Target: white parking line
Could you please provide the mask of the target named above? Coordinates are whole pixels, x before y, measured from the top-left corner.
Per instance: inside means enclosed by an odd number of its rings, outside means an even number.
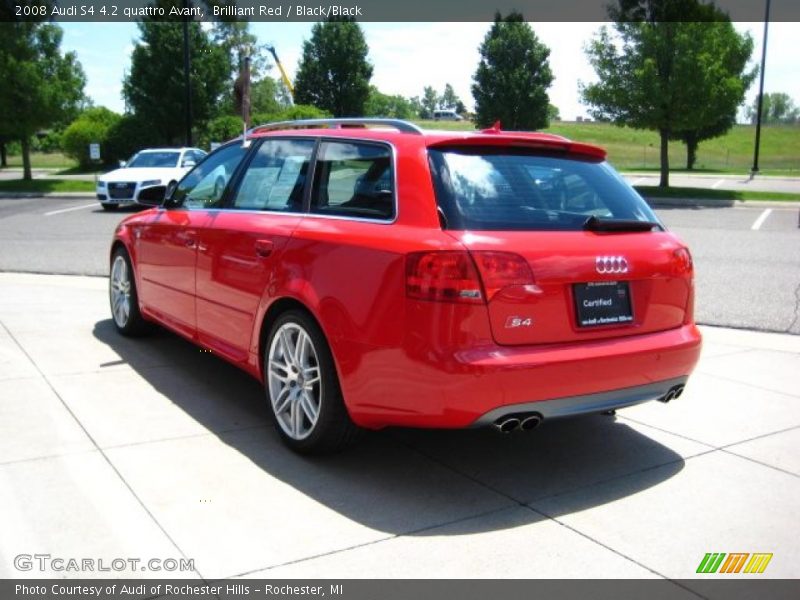
[[[758,230],[763,224],[772,212],[772,209],[765,209],[759,216],[753,224],[751,228],[753,230]]]
[[[718,186],[724,182],[724,180],[722,179],[720,179],[714,183],[711,187],[711,189],[717,189]]]
[[[81,205],[80,206],[57,210],[44,213],[44,216],[50,216],[62,213],[73,211],[80,210],[92,207],[97,206],[97,202],[91,204]]]
[[[640,177],[638,178],[632,182],[631,181],[631,186],[635,186],[641,183],[642,181],[646,181],[647,179],[648,178]]]

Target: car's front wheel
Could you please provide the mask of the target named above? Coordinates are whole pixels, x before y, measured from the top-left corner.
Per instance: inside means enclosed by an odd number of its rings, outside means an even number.
[[[114,252],[111,263],[109,282],[109,297],[113,321],[117,330],[125,336],[136,336],[146,332],[148,325],[139,311],[138,296],[130,259],[126,250],[120,246]]]
[[[284,442],[295,451],[308,454],[322,454],[336,452],[351,444],[357,437],[360,430],[351,420],[344,404],[331,352],[323,334],[316,322],[307,314],[298,310],[290,310],[281,315],[271,327],[263,365],[266,391],[276,427]]]

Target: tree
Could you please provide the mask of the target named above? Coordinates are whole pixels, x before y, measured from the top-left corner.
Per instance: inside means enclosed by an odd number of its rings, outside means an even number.
[[[365,107],[364,115],[372,117],[380,117],[404,119],[411,119],[416,117],[414,106],[411,101],[400,95],[390,95],[382,93],[374,86],[370,86],[370,94]]]
[[[57,25],[38,22],[0,22],[0,128],[0,139],[20,140],[23,162],[23,179],[32,180],[30,159],[31,139],[36,132],[56,124],[66,122],[76,114],[84,97],[85,74],[74,52],[62,54],[60,49],[63,33]]]
[[[95,107],[86,110],[74,121],[67,127],[61,137],[61,145],[65,154],[77,160],[82,168],[87,168],[91,163],[88,144],[99,143],[101,147],[101,158],[108,165],[112,159],[105,147],[109,130],[120,120],[121,116],[104,107]]]
[[[753,42],[750,36],[737,33],[727,16],[719,12],[713,15],[721,20],[705,25],[703,35],[692,40],[698,46],[696,50],[698,71],[691,80],[696,104],[703,109],[702,120],[704,124],[678,130],[672,134],[672,138],[684,142],[687,151],[686,168],[692,170],[696,162],[698,149],[700,142],[720,136],[728,132],[736,122],[738,107],[743,103],[745,94],[756,77],[757,68],[746,69],[753,50]]]
[[[479,48],[481,57],[473,80],[472,91],[475,101],[476,123],[479,127],[487,127],[499,119],[505,129],[515,130],[545,128],[548,124],[548,109],[549,103],[547,89],[554,79],[548,62],[549,50],[537,37],[520,13],[512,12],[504,19],[498,11],[495,16],[495,21]]]
[[[295,101],[301,104],[310,104],[327,111],[337,117],[362,116],[369,96],[369,83],[374,70],[368,59],[368,47],[361,27],[352,19],[331,20],[313,25],[311,39],[304,42],[303,51],[295,81]]]
[[[435,111],[438,107],[439,103],[439,98],[437,93],[432,86],[426,86],[423,90],[423,96],[421,100],[422,111],[421,116],[425,119],[432,119]]]
[[[253,114],[262,113],[276,113],[287,107],[281,101],[282,96],[279,90],[283,87],[273,77],[265,77],[251,85],[251,110]]]
[[[439,107],[443,109],[455,109],[460,102],[460,99],[455,92],[451,84],[447,83],[439,100]]]
[[[788,94],[784,93],[768,93],[764,95],[762,103],[762,124],[794,124],[800,122],[800,111]],[[756,97],[752,105],[747,110],[747,114],[748,118],[752,123],[756,123],[756,117],[758,109],[758,98]]]
[[[723,128],[740,103],[753,75],[743,71],[753,45],[749,37],[736,35],[726,15],[712,5],[701,4],[698,0],[619,0],[618,5],[608,11],[614,21],[615,37],[606,26],[586,47],[587,55],[598,77],[598,82],[581,87],[583,101],[592,107],[590,112],[594,118],[632,127],[658,131],[660,138],[660,187],[669,186],[669,138],[679,136],[696,150],[696,143]]]
[[[560,111],[557,106],[552,104],[548,104],[548,122],[556,121],[561,121]]]
[[[137,115],[141,123],[155,132],[160,143],[173,144],[182,142],[185,125],[183,58],[183,36],[181,23],[144,21],[138,23],[141,37],[133,50],[130,71],[125,77],[123,83],[123,94],[128,109]],[[190,21],[188,25],[192,56],[190,82],[191,88],[192,115],[197,128],[201,130],[206,122],[218,114],[221,101],[226,94],[232,70],[228,52],[225,48],[213,44],[198,22]]]
[[[105,150],[101,149],[104,162],[113,163],[120,160],[127,160],[135,153],[144,148],[157,145],[162,143],[160,134],[152,129],[141,115],[126,114],[111,125],[106,133]]]

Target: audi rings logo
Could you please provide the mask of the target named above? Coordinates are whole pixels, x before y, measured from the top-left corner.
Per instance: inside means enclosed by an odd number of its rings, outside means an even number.
[[[627,259],[622,256],[599,256],[595,258],[596,271],[601,274],[623,274],[629,272],[629,267]]]

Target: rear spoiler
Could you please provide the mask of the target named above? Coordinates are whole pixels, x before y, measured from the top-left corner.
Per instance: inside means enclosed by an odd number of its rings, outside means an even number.
[[[427,146],[431,148],[456,147],[499,147],[528,148],[534,150],[543,150],[549,152],[563,152],[567,154],[581,155],[606,160],[607,152],[602,147],[572,141],[558,136],[546,134],[531,134],[507,132],[500,133],[472,134],[443,139],[438,139]]]

